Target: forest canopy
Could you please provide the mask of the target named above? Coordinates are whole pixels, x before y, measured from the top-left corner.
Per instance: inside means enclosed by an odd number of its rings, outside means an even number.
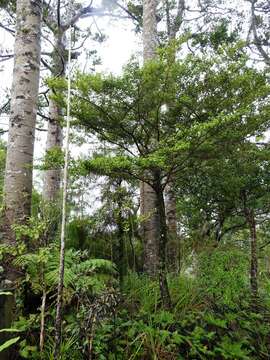
[[[0,1],[0,33],[10,37],[13,49],[5,41],[0,48],[1,72],[13,81],[10,89],[0,90],[1,111],[0,148],[0,359],[91,360],[270,359],[270,311],[270,162],[269,3],[263,0],[219,1],[154,1],[87,2],[68,0]],[[103,65],[115,59],[120,63],[123,53],[129,59],[119,72],[112,66],[107,72]],[[129,43],[119,44],[123,30]],[[109,56],[102,50],[109,44],[113,50]],[[141,41],[132,45],[132,54],[126,54],[133,39]],[[113,33],[118,34],[118,44],[113,44]]]

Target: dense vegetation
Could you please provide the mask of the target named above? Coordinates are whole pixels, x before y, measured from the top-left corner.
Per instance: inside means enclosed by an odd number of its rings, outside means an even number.
[[[0,237],[0,359],[90,359],[94,360],[207,359],[270,359],[270,199],[269,96],[270,92],[268,43],[270,34],[266,17],[270,7],[266,1],[247,1],[244,5],[251,17],[246,20],[236,7],[229,8],[227,2],[200,1],[198,6],[167,1],[157,7],[155,1],[110,5],[106,10],[111,15],[127,16],[135,22],[135,32],[143,31],[144,59],[134,55],[119,75],[97,72],[95,51],[84,56],[93,60],[89,69],[70,71],[70,63],[79,60],[74,46],[90,37],[103,42],[104,37],[78,27],[77,23],[81,17],[101,16],[102,9],[73,2],[71,11],[66,1],[47,2],[19,0],[12,2],[0,1],[2,14],[9,14],[12,19],[3,28],[13,33],[12,20],[17,19],[15,42],[13,85],[10,100],[3,99],[2,113],[10,115],[9,138],[0,142],[0,192],[1,212]],[[35,128],[43,130],[44,122],[48,123],[46,153],[38,162],[33,162]],[[71,110],[71,137],[63,148],[63,132]],[[53,46],[52,51],[41,51],[41,29]],[[74,150],[80,146],[86,149],[89,144],[95,146],[78,157]],[[38,80],[40,76],[46,89],[38,98]],[[32,183],[41,173],[43,178],[43,189]],[[71,51],[65,41],[69,27],[72,44]],[[39,70],[40,62],[47,68],[45,78]],[[2,51],[2,58],[13,58],[8,52]],[[194,12],[199,16],[194,22],[189,16]]]

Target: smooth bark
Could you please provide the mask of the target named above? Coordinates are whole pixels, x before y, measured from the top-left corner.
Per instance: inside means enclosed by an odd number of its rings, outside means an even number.
[[[34,149],[35,131],[39,83],[41,45],[40,47],[41,29],[42,0],[30,1],[32,0],[17,0],[16,7],[16,30],[14,50],[14,60],[13,79],[11,97],[8,142],[6,160],[6,166],[4,180],[4,208],[1,227],[4,242],[9,245],[16,246],[16,239],[12,226],[16,224],[26,224],[31,214],[32,184],[33,155]],[[6,259],[1,265],[6,269],[0,284],[1,289],[14,289],[19,275],[10,263],[12,259]],[[14,296],[5,296],[1,307],[0,318],[6,328],[10,326],[15,313],[15,300]],[[14,354],[9,350],[1,354],[1,359],[14,359]]]
[[[14,54],[14,65],[9,129],[4,186],[4,216],[5,240],[10,243],[15,243],[14,234],[11,229],[12,224],[22,224],[26,222],[29,217],[31,212],[32,180],[33,156],[39,82],[40,64],[41,9],[41,0],[34,1],[28,0],[17,0],[17,23]]]
[[[63,141],[63,133],[61,124],[62,114],[62,110],[60,106],[56,103],[52,96],[55,94],[53,89],[49,100],[49,116],[47,137],[46,146],[46,152],[50,154],[50,151],[57,151],[62,149]],[[61,183],[61,169],[56,164],[55,168],[47,169],[44,174],[43,195],[43,199],[47,202],[55,202],[59,199]],[[58,30],[55,35],[54,44],[55,48],[54,49],[52,60],[53,61],[52,68],[52,76],[57,77],[64,77],[66,69],[66,61],[64,39],[64,33],[62,30]]]

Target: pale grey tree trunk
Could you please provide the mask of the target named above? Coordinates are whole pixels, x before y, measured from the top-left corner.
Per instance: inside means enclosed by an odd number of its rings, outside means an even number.
[[[2,233],[2,238],[5,243],[16,246],[16,241],[12,225],[26,223],[31,213],[32,183],[33,154],[34,148],[35,130],[39,84],[40,62],[40,46],[41,28],[42,0],[30,1],[32,0],[17,0],[16,15],[17,20],[14,53],[14,64],[8,141],[4,182],[4,208],[1,227]],[[15,285],[15,281],[18,276],[9,260],[6,260],[1,263],[5,270],[1,277],[0,287],[6,289],[12,290]],[[15,301],[13,296],[7,296],[3,298],[4,305],[0,308],[0,316],[3,327],[8,328],[14,314]],[[1,353],[1,360],[14,359],[14,355],[9,350],[5,353]]]
[[[144,218],[142,226],[143,233],[144,249],[144,270],[147,274],[151,276],[155,276],[158,272],[158,265],[159,261],[158,256],[159,227],[159,219],[156,206],[157,202],[157,197],[155,192],[150,185],[145,183],[141,183],[140,191],[141,203],[141,214]]]
[[[52,97],[54,93],[53,89],[51,92],[51,96],[49,100],[49,116],[47,137],[46,146],[46,152],[61,150],[63,143],[63,134],[61,122],[62,116],[62,109],[55,101]],[[46,170],[44,174],[43,185],[43,198],[46,202],[55,203],[59,198],[60,191],[61,185],[61,170],[58,165],[56,167]],[[55,47],[53,55],[52,76],[57,77],[64,77],[66,68],[66,61],[64,39],[64,32],[60,29],[55,35],[54,45]]]
[[[32,181],[33,156],[39,83],[40,61],[41,12],[42,0],[30,1],[32,0],[17,0],[17,23],[14,53],[14,65],[9,129],[4,186],[4,206],[5,228],[7,231],[6,241],[14,243],[14,237],[10,229],[10,225],[18,223],[24,223],[30,215],[31,211]]]
[[[155,192],[150,185],[141,182],[140,189],[141,214],[144,218],[143,225],[142,225],[144,245],[144,271],[150,275],[155,276],[158,270],[158,250],[159,228],[159,221],[156,207],[157,197]],[[143,52],[144,62],[154,59],[156,53],[157,43],[157,30],[156,9],[157,5],[156,0],[143,0]]]
[[[157,39],[157,20],[156,18],[157,4],[156,0],[144,0],[143,3],[143,56],[144,62],[151,60],[155,58],[157,45],[158,44]]]

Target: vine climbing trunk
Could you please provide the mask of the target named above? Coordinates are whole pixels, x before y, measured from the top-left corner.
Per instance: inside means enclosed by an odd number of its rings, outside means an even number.
[[[70,123],[70,111],[71,89],[71,71],[70,67],[71,63],[71,33],[72,29],[70,25],[69,34],[69,39],[68,62],[68,81],[67,104],[66,134],[65,145],[64,172],[63,173],[63,186],[62,209],[61,234],[60,243],[59,269],[59,273],[57,293],[56,311],[55,328],[55,336],[54,359],[59,360],[60,353],[62,334],[62,317],[63,297],[64,281],[65,259],[65,247],[66,225],[66,219],[67,213],[66,206],[67,198],[68,176],[69,149]]]

